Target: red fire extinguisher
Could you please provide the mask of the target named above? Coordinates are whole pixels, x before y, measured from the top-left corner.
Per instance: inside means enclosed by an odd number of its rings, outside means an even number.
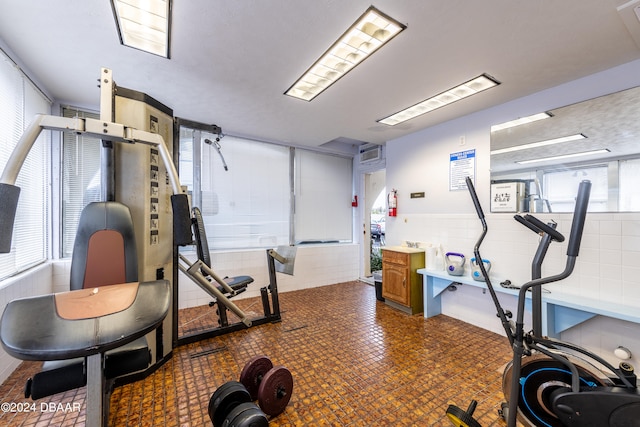
[[[396,217],[397,215],[397,190],[393,189],[388,195],[388,213],[390,217]]]

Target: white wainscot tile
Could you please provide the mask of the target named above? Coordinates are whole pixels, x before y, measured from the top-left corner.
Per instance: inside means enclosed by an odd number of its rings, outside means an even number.
[[[622,240],[621,236],[601,235],[599,240],[600,246],[598,246],[602,249],[616,250],[620,250],[622,246]]]

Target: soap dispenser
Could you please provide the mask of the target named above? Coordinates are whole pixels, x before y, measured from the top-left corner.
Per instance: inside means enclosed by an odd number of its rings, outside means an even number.
[[[444,256],[443,249],[441,244],[439,244],[437,248],[437,252],[435,262],[435,269],[439,271],[443,270],[444,268]]]

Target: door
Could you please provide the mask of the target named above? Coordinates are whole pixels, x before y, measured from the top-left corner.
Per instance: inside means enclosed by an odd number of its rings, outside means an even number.
[[[384,168],[377,171],[363,174],[364,188],[363,213],[363,218],[362,225],[363,229],[362,254],[362,263],[363,267],[362,278],[371,278],[374,271],[381,271],[381,247],[384,246],[384,235],[373,236],[371,232],[371,222],[373,217],[374,220],[384,218],[386,213],[386,206],[384,194],[386,182],[385,181],[386,174]]]
[[[409,269],[407,266],[403,266],[387,262],[385,261],[383,271],[383,297],[403,305],[409,306]]]

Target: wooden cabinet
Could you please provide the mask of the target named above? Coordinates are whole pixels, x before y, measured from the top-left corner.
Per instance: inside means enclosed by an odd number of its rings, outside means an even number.
[[[399,248],[383,248],[382,252],[383,256],[382,287],[382,295],[389,304],[410,314],[414,314],[423,312],[423,300],[422,281],[416,270],[425,267],[425,259],[424,250],[412,248],[397,247]]]

